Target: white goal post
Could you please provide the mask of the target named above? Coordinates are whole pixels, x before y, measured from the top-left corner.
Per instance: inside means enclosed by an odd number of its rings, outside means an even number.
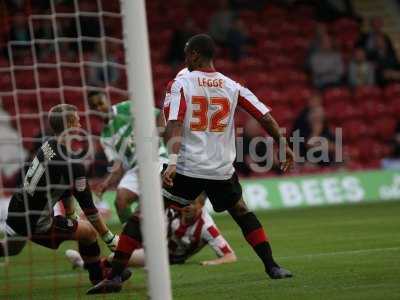
[[[123,18],[123,27],[128,80],[129,95],[134,103],[133,108],[135,123],[134,130],[136,141],[136,148],[139,167],[141,192],[142,230],[146,254],[146,264],[148,272],[148,285],[149,295],[152,300],[171,300],[171,285],[167,252],[166,230],[165,226],[164,209],[161,193],[161,186],[158,161],[154,155],[154,147],[158,147],[153,105],[153,89],[150,62],[149,45],[145,5],[145,0],[121,0],[121,11]]]

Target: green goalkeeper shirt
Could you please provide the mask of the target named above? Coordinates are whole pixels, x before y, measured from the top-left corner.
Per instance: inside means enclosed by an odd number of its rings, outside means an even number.
[[[124,169],[127,170],[133,168],[137,165],[137,161],[135,149],[135,142],[132,123],[133,123],[134,119],[131,113],[131,101],[124,101],[112,106],[112,116],[107,125],[103,129],[101,133],[100,140],[108,161],[120,160],[123,164]],[[161,140],[158,151],[159,156],[163,157],[167,157],[167,150]],[[155,108],[154,111],[156,117],[160,114],[160,110]]]

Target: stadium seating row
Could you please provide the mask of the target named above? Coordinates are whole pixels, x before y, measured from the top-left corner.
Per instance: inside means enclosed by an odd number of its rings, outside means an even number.
[[[249,48],[249,57],[236,62],[226,59],[219,59],[216,63],[217,69],[228,74],[254,91],[260,99],[273,108],[274,114],[283,126],[290,128],[295,118],[313,93],[308,76],[304,70],[304,62],[317,25],[313,10],[308,6],[298,6],[295,12],[269,3],[264,10],[247,10],[239,12],[255,45]],[[86,90],[83,86],[87,83],[90,55],[85,52],[84,59],[85,64],[73,66],[56,65],[56,57],[54,53],[38,59],[40,63],[54,64],[52,67],[28,68],[34,64],[29,50],[24,56],[14,60],[13,66],[25,66],[25,69],[13,68],[11,73],[8,60],[0,57],[0,91],[6,94],[2,97],[3,107],[14,117],[16,113],[16,100],[20,116],[14,118],[13,124],[21,127],[23,137],[32,137],[38,135],[38,122],[46,116],[38,112],[47,110],[62,99],[77,106],[82,110],[86,108],[84,102]],[[400,118],[400,85],[393,84],[382,89],[375,86],[360,87],[353,91],[347,88],[337,88],[326,91],[323,96],[326,113],[331,127],[340,126],[344,128],[344,138],[347,154],[351,158],[349,166],[355,168],[377,166],[381,157],[388,153],[387,139],[393,134],[396,118]],[[213,1],[203,1],[202,5],[204,9],[195,9],[183,6],[180,0],[167,1],[147,1],[148,18],[155,93],[157,105],[161,102],[167,82],[173,77],[178,70],[165,63],[174,25],[177,29],[185,20],[190,10],[190,16],[201,29],[207,29],[210,16],[207,11],[213,11]],[[352,19],[341,19],[328,25],[328,31],[334,36],[343,55],[347,61],[359,34],[359,24]],[[121,69],[118,81],[112,84],[114,88],[106,87],[114,103],[126,98],[126,93],[117,89],[126,90],[126,73]],[[122,38],[121,19],[104,16],[102,20],[106,25],[106,35],[117,38]],[[4,26],[0,26],[0,45],[7,40],[11,22],[11,16],[3,20]],[[119,12],[118,1],[101,0],[101,10],[108,12]],[[28,0],[25,11],[26,15],[44,13],[40,8],[30,5]],[[79,55],[68,56],[61,53],[61,62],[79,63]],[[243,112],[237,112],[237,126],[243,126],[249,116]],[[97,5],[98,1],[93,1],[91,6],[81,6],[82,11],[96,11],[100,9]],[[115,49],[113,54],[119,63],[124,64],[123,51]],[[97,133],[100,127],[97,118],[90,117],[93,133]],[[72,12],[72,7],[61,4],[56,6],[56,12]],[[321,172],[321,169],[304,168],[302,172]],[[28,148],[32,147],[32,143],[28,141],[24,144]],[[39,92],[34,92],[38,87],[43,89]],[[13,96],[9,93],[17,90]]]

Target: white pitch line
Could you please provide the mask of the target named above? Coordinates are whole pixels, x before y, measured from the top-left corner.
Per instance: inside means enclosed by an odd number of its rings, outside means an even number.
[[[307,254],[291,256],[284,256],[278,258],[282,259],[301,258],[303,258],[322,257],[327,256],[332,256],[341,255],[352,254],[369,253],[385,251],[393,251],[400,250],[400,247],[389,247],[385,248],[376,248],[368,249],[350,250],[346,251],[326,252],[310,254]]]
[[[33,280],[37,280],[42,279],[42,280],[51,279],[58,278],[56,279],[75,277],[80,274],[77,272],[69,273],[48,275],[34,275],[31,277],[24,277],[12,278],[13,283],[14,282],[17,282]]]
[[[322,257],[327,256],[331,256],[351,254],[369,253],[385,251],[393,251],[400,250],[400,247],[388,247],[386,248],[376,248],[368,249],[352,250],[346,251],[328,252],[309,254],[290,256],[282,256],[278,258],[280,259],[304,258]],[[32,277],[25,277],[13,278],[13,281],[24,281],[40,279],[54,279],[55,277],[60,278],[67,278],[74,277],[80,274],[79,272],[72,272],[70,273],[66,273],[58,275],[59,274],[47,275],[35,275]]]

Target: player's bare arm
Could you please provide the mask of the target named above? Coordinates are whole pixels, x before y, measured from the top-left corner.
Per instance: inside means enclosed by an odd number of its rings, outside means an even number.
[[[232,252],[221,257],[213,260],[202,261],[201,264],[203,266],[208,266],[219,265],[229,263],[233,263],[237,261],[237,257],[236,257],[235,253]]]
[[[99,214],[93,202],[92,195],[88,187],[83,191],[78,191],[74,193],[74,194],[80,205],[86,217],[90,223],[101,237],[106,244],[113,252],[116,248],[118,243],[118,236],[112,233],[102,218]],[[78,235],[79,233],[80,227],[84,226],[84,222],[79,222],[78,226]]]
[[[118,160],[114,160],[114,161],[109,174],[104,181],[99,184],[96,190],[96,194],[100,197],[104,192],[112,186],[119,182],[122,177],[124,173],[122,162]]]
[[[283,142],[285,146],[286,157],[281,160],[280,165],[281,170],[285,172],[292,166],[294,159],[294,155],[292,151],[288,145],[285,137],[281,134],[279,126],[275,119],[274,119],[270,113],[267,113],[263,115],[259,121],[261,125],[274,140],[280,146]]]
[[[118,243],[118,236],[112,233],[107,226],[103,220],[94,204],[91,190],[86,177],[83,165],[81,163],[77,163],[72,166],[74,177],[74,187],[72,193],[78,202],[80,207],[84,213],[86,217],[105,243],[106,243],[110,250],[114,251]],[[80,229],[78,223],[78,231]]]
[[[65,216],[69,219],[77,220],[78,219],[78,215],[76,212],[76,204],[74,198],[71,196],[69,196],[62,199],[62,203],[64,208],[65,214]]]
[[[163,175],[163,184],[167,186],[173,186],[173,179],[175,175],[176,171],[176,166],[178,154],[181,146],[181,141],[183,130],[183,123],[178,120],[171,120],[167,123],[164,137],[164,141],[167,146],[169,155],[169,161],[168,166]]]
[[[156,125],[158,130],[159,136],[159,137],[163,138],[164,136],[165,131],[166,127],[166,121],[163,113],[161,113],[157,116],[156,121]]]

